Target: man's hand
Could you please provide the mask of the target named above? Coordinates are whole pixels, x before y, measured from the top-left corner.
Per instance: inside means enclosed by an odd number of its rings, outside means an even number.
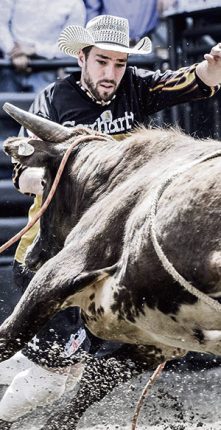
[[[26,55],[22,54],[11,58],[13,64],[17,71],[28,71],[28,57]]]
[[[219,43],[214,47],[212,48],[210,53],[209,54],[205,54],[204,57],[210,64],[217,64],[219,62],[220,65],[221,63],[221,43]]]
[[[221,83],[221,43],[218,43],[217,45],[212,48],[209,54],[205,54],[204,57],[205,60],[198,64],[196,68],[196,72],[198,77],[207,85],[209,86],[213,86],[217,85]]]
[[[10,56],[13,64],[17,71],[29,71],[28,69],[28,65],[29,57],[35,53],[35,50],[33,45],[29,45],[24,43],[18,43],[16,42],[13,48],[10,53]]]

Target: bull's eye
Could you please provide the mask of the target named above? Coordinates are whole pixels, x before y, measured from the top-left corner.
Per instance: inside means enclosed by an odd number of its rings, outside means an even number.
[[[27,142],[22,142],[19,144],[18,151],[18,155],[25,156],[29,156],[33,154],[34,152],[34,147]]]

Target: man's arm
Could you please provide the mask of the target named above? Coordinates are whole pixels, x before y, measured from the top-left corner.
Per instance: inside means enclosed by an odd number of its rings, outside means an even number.
[[[203,61],[197,65],[196,69],[196,73],[197,75],[206,85],[211,86],[215,86],[221,83],[221,43],[219,43],[214,47],[212,48],[209,54],[205,54],[204,57],[204,61]]]
[[[0,51],[1,49],[4,55],[9,55],[10,51],[12,50],[14,45],[14,41],[13,36],[10,29],[10,21],[12,16],[13,8],[13,0],[2,0],[1,3],[0,24]]]
[[[63,17],[62,13],[59,25],[60,27],[60,33],[64,27],[67,27],[71,25],[80,25],[84,26],[86,19],[86,9],[82,0],[74,0],[72,8],[70,8],[69,15],[67,14],[65,22],[63,21]],[[40,56],[47,58],[47,59],[68,57],[58,48],[57,39],[56,41],[53,34],[50,36],[48,33],[47,40],[43,41],[35,42],[35,53]],[[62,2],[61,7],[62,9]],[[58,13],[59,15],[59,10]]]
[[[219,89],[220,85],[213,86],[209,86],[204,83],[196,73],[197,64],[190,66],[181,68],[175,71],[167,70],[163,73],[158,70],[154,73],[137,69],[137,73],[140,77],[140,82],[135,82],[138,89],[138,96],[142,101],[144,109],[146,115],[152,114],[166,108],[183,103],[204,100],[213,96]]]

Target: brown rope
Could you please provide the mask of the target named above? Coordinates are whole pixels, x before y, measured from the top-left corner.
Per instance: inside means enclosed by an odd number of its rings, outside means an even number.
[[[185,172],[191,168],[199,164],[203,163],[207,161],[221,156],[221,150],[219,150],[203,156],[195,160],[191,163],[172,173],[169,177],[165,179],[157,189],[154,196],[152,203],[150,214],[150,236],[156,253],[165,270],[172,276],[174,280],[178,283],[190,293],[208,305],[216,311],[221,313],[221,305],[219,302],[203,292],[199,290],[188,281],[177,271],[173,265],[168,259],[158,241],[155,223],[156,215],[157,213],[158,203],[162,195],[165,190],[173,181],[176,177]]]
[[[22,237],[39,219],[43,214],[49,205],[54,195],[56,190],[62,174],[67,161],[74,147],[83,142],[93,140],[93,139],[100,140],[107,140],[108,136],[96,135],[91,135],[85,136],[75,137],[73,143],[71,138],[71,144],[65,153],[62,159],[57,172],[50,191],[44,203],[41,208],[31,221],[28,222],[26,226],[10,239],[6,242],[0,247],[0,253],[4,252],[7,249]]]
[[[135,410],[135,412],[132,418],[132,425],[131,430],[136,430],[136,426],[139,414],[142,406],[144,402],[144,400],[148,393],[148,391],[155,382],[159,377],[161,374],[166,364],[166,362],[164,362],[159,365],[149,379],[145,386],[137,403]]]
[[[171,276],[192,294],[199,298],[212,307],[217,311],[221,312],[221,305],[216,301],[205,294],[198,290],[194,287],[179,274],[172,265],[164,254],[162,249],[158,242],[154,222],[157,210],[157,205],[160,198],[164,191],[167,187],[179,174],[183,173],[187,170],[196,165],[220,156],[221,156],[221,151],[219,150],[195,160],[190,164],[173,174],[162,183],[157,190],[154,197],[151,209],[150,224],[150,229],[152,241],[156,252],[163,266]],[[148,390],[153,384],[160,375],[165,366],[166,362],[160,364],[146,384],[138,401],[132,421],[132,425],[131,430],[136,430],[136,426],[137,420],[140,410],[142,406]]]

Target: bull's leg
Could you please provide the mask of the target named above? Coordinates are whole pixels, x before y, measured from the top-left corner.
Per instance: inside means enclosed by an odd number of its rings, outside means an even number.
[[[62,305],[69,295],[74,295],[75,292],[87,286],[87,283],[96,278],[96,274],[92,275],[91,280],[84,276],[80,275],[84,268],[83,264],[78,261],[77,263],[70,262],[70,254],[64,249],[41,267],[34,277],[11,315],[0,327],[0,361],[8,358],[24,346],[24,344],[32,338],[56,312],[60,310]]]

